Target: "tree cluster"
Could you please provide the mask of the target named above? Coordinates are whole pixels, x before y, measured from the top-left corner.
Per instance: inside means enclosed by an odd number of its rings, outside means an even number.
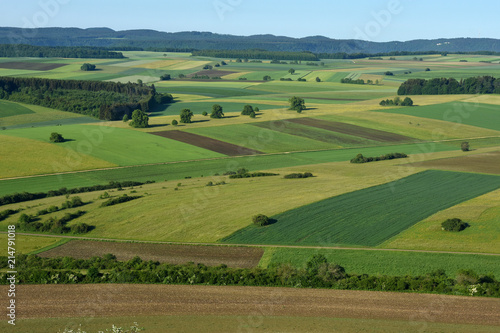
[[[437,78],[428,80],[422,79],[409,79],[400,86],[398,90],[398,95],[430,95],[453,94],[500,94],[500,80],[490,76],[480,76],[463,79],[459,81],[453,78]]]
[[[79,223],[71,226],[67,226],[67,223],[85,214],[87,212],[80,210],[74,213],[67,213],[62,217],[60,219],[53,217],[44,222],[39,222],[37,218],[31,215],[23,214],[20,216],[18,221],[15,225],[17,230],[25,232],[45,232],[59,234],[71,233],[78,234],[86,233],[96,228],[85,223]]]
[[[453,218],[445,220],[441,225],[442,227],[442,230],[455,232],[459,232],[469,227],[469,224],[465,222],[458,218]]]
[[[59,80],[36,78],[0,77],[0,98],[22,103],[31,104],[82,114],[105,120],[121,120],[126,113],[130,117],[134,109],[140,109],[145,112],[156,105],[170,103],[174,98],[169,94],[157,93],[155,87],[130,82],[126,84],[114,82],[77,80]]]
[[[134,200],[143,197],[141,196],[129,196],[125,194],[123,196],[112,198],[106,201],[101,204],[101,207],[106,207],[111,206],[122,203]]]
[[[304,172],[306,173],[294,173],[285,175],[284,178],[287,179],[305,178],[313,177],[313,174],[309,172]]]
[[[397,97],[392,100],[390,99],[382,100],[379,104],[382,106],[413,106],[413,100],[409,97],[405,97],[402,101],[400,97]]]
[[[361,84],[361,85],[365,84],[365,81],[362,79],[354,79],[348,78],[344,78],[339,82],[349,84]]]
[[[92,71],[96,70],[96,65],[88,63],[84,63],[81,67],[81,70],[84,71]]]

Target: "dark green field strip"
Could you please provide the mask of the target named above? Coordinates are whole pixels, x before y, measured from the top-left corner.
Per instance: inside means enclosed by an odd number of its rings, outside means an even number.
[[[331,262],[340,265],[345,268],[347,272],[354,274],[385,275],[400,276],[409,275],[413,276],[422,275],[441,269],[445,270],[447,276],[454,276],[459,270],[470,269],[480,274],[488,274],[493,273],[496,277],[500,277],[500,256],[473,254],[438,253],[395,251],[356,250],[344,249],[315,249],[279,248],[274,250],[270,264],[276,264],[289,263],[298,268],[303,268],[314,254],[323,254]]]
[[[337,196],[279,214],[272,217],[278,222],[265,227],[250,226],[240,230],[222,241],[229,243],[312,245],[322,245],[326,246],[341,245],[375,246],[403,231],[418,222],[435,213],[496,189],[500,187],[500,176],[429,170],[389,183]]]
[[[303,125],[285,120],[279,120],[275,121],[261,122],[251,124],[251,125],[284,133],[304,137],[311,139],[329,143],[343,147],[350,147],[363,145],[364,146],[379,144],[381,142],[362,138],[346,134],[343,134],[315,127]]]
[[[183,179],[187,177],[194,177],[207,176],[217,173],[221,174],[226,171],[244,167],[251,171],[333,162],[348,161],[360,153],[366,156],[377,156],[393,151],[404,152],[410,155],[431,152],[448,151],[457,149],[446,145],[433,143],[431,144],[413,144],[382,147],[377,147],[293,153],[218,159],[149,165],[135,166],[124,168],[88,171],[75,173],[67,173],[59,175],[48,175],[15,179],[0,180],[0,195],[3,195],[26,191],[31,192],[43,192],[64,187],[68,188],[106,184],[110,181],[123,181],[127,180],[144,181],[151,180],[158,181]]]
[[[7,101],[0,100],[0,118],[14,116],[18,115],[36,113],[28,108],[16,103],[7,102]]]
[[[405,108],[399,108],[374,111],[377,112],[394,113],[408,115],[425,118],[440,120],[451,122],[459,124],[464,124],[500,131],[500,106],[496,105],[462,102],[454,102],[442,104]]]

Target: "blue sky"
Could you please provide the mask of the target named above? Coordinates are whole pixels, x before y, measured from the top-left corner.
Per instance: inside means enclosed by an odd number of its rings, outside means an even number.
[[[374,41],[383,41],[463,37],[481,37],[500,38],[500,21],[498,17],[499,0],[452,0],[357,0],[353,1],[319,0],[300,1],[286,0],[186,0],[179,1],[161,0],[34,0],[10,1],[0,0],[0,26],[31,27],[109,27],[115,30],[142,29],[151,29],[170,32],[185,31],[208,31],[217,33],[241,35],[270,34],[298,37],[321,35],[338,39],[362,39]]]

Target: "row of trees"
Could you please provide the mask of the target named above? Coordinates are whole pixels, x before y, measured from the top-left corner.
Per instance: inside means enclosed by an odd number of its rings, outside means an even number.
[[[192,117],[194,116],[193,112],[189,109],[184,109],[180,111],[180,123],[192,123]],[[215,104],[212,106],[212,110],[210,116],[210,117],[215,119],[219,119],[224,117],[223,108],[219,104]],[[178,124],[177,120],[173,120],[171,125],[178,125]],[[203,112],[204,117],[205,116],[209,114],[206,112]]]
[[[134,110],[139,109],[145,112],[156,105],[170,103],[174,98],[169,94],[157,93],[155,87],[142,84],[142,82],[126,84],[115,82],[77,80],[57,80],[37,78],[24,78],[0,77],[0,98],[18,102],[43,106],[86,115],[105,120],[121,120],[126,113],[130,118]]]
[[[313,255],[303,268],[297,268],[289,264],[274,265],[267,268],[231,268],[224,265],[213,267],[192,263],[181,265],[175,265],[151,261],[144,261],[138,257],[125,261],[117,261],[115,255],[107,254],[102,257],[93,257],[89,259],[74,259],[70,257],[58,258],[42,258],[35,255],[18,254],[16,258],[17,280],[19,284],[71,284],[94,283],[142,283],[216,285],[265,286],[311,288],[330,288],[348,290],[367,290],[417,292],[498,297],[500,296],[500,282],[492,275],[480,275],[470,270],[460,270],[454,278],[448,277],[442,269],[419,276],[372,276],[365,274],[350,274],[341,266],[330,262],[321,254]],[[273,221],[264,216],[255,217],[256,224],[267,224]],[[0,257],[0,269],[7,268],[8,261],[6,257]],[[0,284],[7,284],[6,273],[0,273]]]
[[[404,153],[389,153],[384,155],[373,157],[365,157],[361,154],[359,154],[354,158],[350,160],[350,163],[366,163],[376,161],[388,160],[395,159],[404,158],[408,157],[408,155]]]
[[[395,98],[391,100],[391,99],[382,100],[379,104],[382,106],[413,106],[413,100],[409,97],[405,97],[403,101],[400,97],[395,97]]]
[[[229,58],[252,59],[256,59],[279,60],[283,59],[294,60],[316,61],[320,60],[316,55],[310,52],[298,52],[276,51],[269,51],[258,49],[252,49],[250,50],[201,50],[193,51],[192,54],[194,56],[202,56],[220,58]]]
[[[0,57],[33,57],[46,58],[50,57],[69,58],[89,58],[106,59],[110,58],[117,59],[121,59],[125,58],[121,52],[116,52],[100,47],[65,47],[59,46],[55,47],[49,46],[41,46],[21,44],[0,44]]]
[[[398,90],[398,95],[429,95],[452,94],[500,94],[500,79],[497,79],[491,76],[480,76],[463,79],[459,81],[453,78],[437,78],[428,80],[422,79],[409,79],[400,86]]]

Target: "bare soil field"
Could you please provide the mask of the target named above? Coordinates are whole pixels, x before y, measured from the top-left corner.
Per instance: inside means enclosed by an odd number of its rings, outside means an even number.
[[[55,69],[61,67],[66,66],[66,64],[45,63],[41,63],[19,62],[2,62],[4,63],[0,63],[0,68],[9,69],[28,70],[47,71]]]
[[[193,145],[202,148],[214,151],[223,154],[230,156],[236,156],[249,155],[262,154],[262,152],[233,144],[214,139],[199,135],[181,131],[175,130],[170,131],[156,132],[150,133],[152,134],[175,140]]]
[[[227,75],[238,73],[233,71],[213,70],[204,70],[191,74],[190,74],[186,76],[190,78],[196,75],[201,76],[207,75],[211,77],[215,76],[220,77]]]
[[[60,246],[38,254],[41,257],[46,257],[51,258],[68,256],[78,259],[88,259],[94,256],[102,256],[109,253],[114,254],[118,260],[123,261],[129,260],[137,256],[145,261],[150,260],[173,264],[184,264],[188,262],[200,263],[210,266],[216,266],[221,264],[225,264],[230,267],[245,268],[251,268],[257,266],[265,250],[259,248],[245,247],[198,246],[184,245],[156,244],[138,243],[106,242],[74,240]]]
[[[451,158],[440,159],[408,164],[408,166],[429,168],[456,171],[472,172],[496,174],[500,174],[500,151],[484,153]]]
[[[298,118],[296,119],[289,119],[288,121],[308,126],[315,127],[340,133],[347,134],[364,138],[382,142],[404,142],[415,141],[415,139],[401,135],[354,125],[340,122],[327,121],[310,118]]]
[[[21,319],[40,318],[97,317],[130,316],[194,315],[242,315],[317,317],[401,320],[404,321],[426,321],[436,323],[475,324],[500,326],[500,299],[490,298],[382,292],[259,287],[158,285],[90,284],[92,285],[18,285],[16,292],[17,317]],[[4,304],[8,304],[7,295],[8,286],[0,286],[0,301]]]

